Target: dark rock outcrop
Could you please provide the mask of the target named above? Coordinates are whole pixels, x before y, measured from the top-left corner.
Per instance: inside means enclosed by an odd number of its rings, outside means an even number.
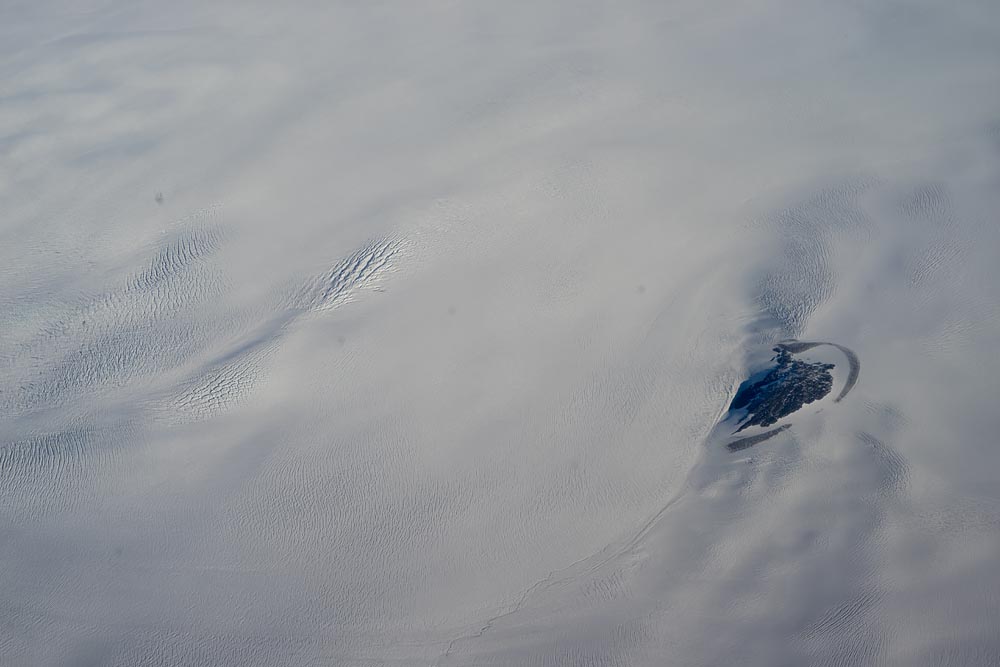
[[[791,351],[785,346],[780,345],[774,348],[776,355],[773,359],[776,365],[761,379],[755,382],[747,381],[740,387],[730,406],[730,411],[746,409],[748,414],[741,422],[738,432],[752,426],[768,427],[784,417],[798,410],[804,405],[818,400],[830,393],[833,383],[833,378],[830,372],[834,364],[807,362],[794,358]]]

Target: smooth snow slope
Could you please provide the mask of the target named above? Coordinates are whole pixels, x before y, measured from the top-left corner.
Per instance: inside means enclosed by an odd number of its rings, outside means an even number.
[[[1000,5],[994,2],[519,2],[90,2],[0,2],[0,665],[983,665],[1000,663],[1000,411]],[[786,338],[839,342],[859,354],[863,371],[851,395],[768,440],[734,454],[708,437],[746,375],[750,351]]]

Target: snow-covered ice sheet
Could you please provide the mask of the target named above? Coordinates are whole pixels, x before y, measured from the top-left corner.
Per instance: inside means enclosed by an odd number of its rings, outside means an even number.
[[[1000,415],[1000,4],[990,2],[595,2],[137,2],[0,2],[0,665],[980,665],[1000,663]],[[836,367],[829,399],[807,405],[779,434],[734,450],[712,434],[763,351],[790,339],[834,342],[855,353],[863,367],[850,393],[834,404],[845,366]]]

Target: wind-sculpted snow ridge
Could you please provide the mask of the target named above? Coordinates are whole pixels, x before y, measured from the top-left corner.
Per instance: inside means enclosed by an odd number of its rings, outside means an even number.
[[[371,242],[294,292],[292,297],[279,299],[278,312],[258,314],[259,324],[224,348],[193,377],[188,378],[182,385],[184,389],[171,402],[170,411],[191,414],[199,418],[210,416],[234,405],[247,395],[263,376],[270,359],[287,330],[306,314],[333,310],[356,299],[363,290],[376,288],[382,279],[395,268],[395,262],[404,246],[403,242],[393,239],[384,239]]]
[[[81,459],[92,438],[90,434],[76,430],[68,430],[55,433],[33,436],[4,444],[0,449],[0,491],[6,494],[22,492],[26,479],[35,479],[44,478],[55,486],[66,484],[66,470],[72,467],[73,462]]]
[[[377,286],[379,279],[390,271],[404,244],[396,240],[374,241],[292,292],[294,297],[282,295],[252,312],[218,309],[212,304],[224,300],[230,287],[220,255],[229,236],[220,207],[210,207],[172,223],[147,250],[153,258],[137,260],[146,267],[133,271],[104,290],[81,294],[74,303],[53,312],[29,337],[10,336],[0,359],[20,390],[0,392],[0,406],[8,417],[29,418],[59,409],[67,427],[88,415],[96,401],[129,402],[132,394],[153,390],[142,402],[170,422],[204,418],[231,406],[256,386],[284,332],[305,314],[331,310],[356,298],[363,289]],[[13,476],[19,468],[52,465],[75,450],[59,443],[85,441],[56,435],[26,436],[5,446],[2,457],[5,469]],[[176,381],[180,386],[167,390],[168,401],[161,400],[159,386]]]
[[[292,310],[310,310],[317,311],[331,309],[348,302],[358,294],[361,289],[372,286],[393,268],[393,262],[404,247],[399,240],[385,239],[371,242],[326,272],[318,276],[303,287],[298,293],[291,306]]]
[[[129,290],[144,290],[155,289],[189,270],[195,262],[203,261],[220,249],[224,236],[220,228],[202,228],[183,234],[160,250],[147,269],[135,276],[129,284]]]
[[[233,405],[248,394],[256,385],[276,341],[267,341],[251,346],[238,355],[227,355],[231,360],[218,363],[185,384],[183,390],[171,401],[168,412],[175,418],[179,414],[190,414],[196,418],[207,418]]]
[[[868,237],[872,223],[859,203],[860,198],[879,184],[875,178],[857,178],[838,187],[827,189],[796,206],[780,211],[760,224],[774,230],[779,235],[780,251],[771,264],[765,267],[756,285],[755,300],[761,311],[785,336],[796,337],[801,336],[809,317],[835,292],[837,276],[832,265],[832,258],[837,240],[847,237]]]
[[[43,514],[66,509],[72,505],[73,498],[90,479],[99,478],[106,468],[116,461],[124,445],[138,437],[139,429],[133,421],[113,421],[107,424],[91,415],[60,427],[57,421],[52,422],[48,431],[32,431],[19,438],[0,443],[0,494],[5,500],[5,516],[18,525],[29,525]]]
[[[143,268],[101,290],[80,294],[75,301],[62,306],[37,328],[37,332],[14,343],[5,357],[12,374],[20,379],[20,391],[3,394],[0,403],[11,414],[34,412],[47,407],[80,403],[79,399],[145,382],[156,382],[164,373],[180,368],[211,340],[216,323],[206,323],[207,306],[223,294],[225,283],[222,270],[211,261],[225,239],[225,229],[217,219],[215,208],[177,222],[168,239],[153,245],[154,258]]]

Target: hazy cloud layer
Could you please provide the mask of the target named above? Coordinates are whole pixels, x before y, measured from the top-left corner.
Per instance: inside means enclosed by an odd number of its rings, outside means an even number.
[[[0,662],[6,665],[959,665],[1000,663],[1000,447],[1000,354],[1000,8],[994,2],[752,2],[473,2],[129,3],[11,2],[0,8],[0,571]],[[732,453],[710,436],[760,347],[788,337],[837,342],[857,352],[864,369],[851,395],[755,446]]]

